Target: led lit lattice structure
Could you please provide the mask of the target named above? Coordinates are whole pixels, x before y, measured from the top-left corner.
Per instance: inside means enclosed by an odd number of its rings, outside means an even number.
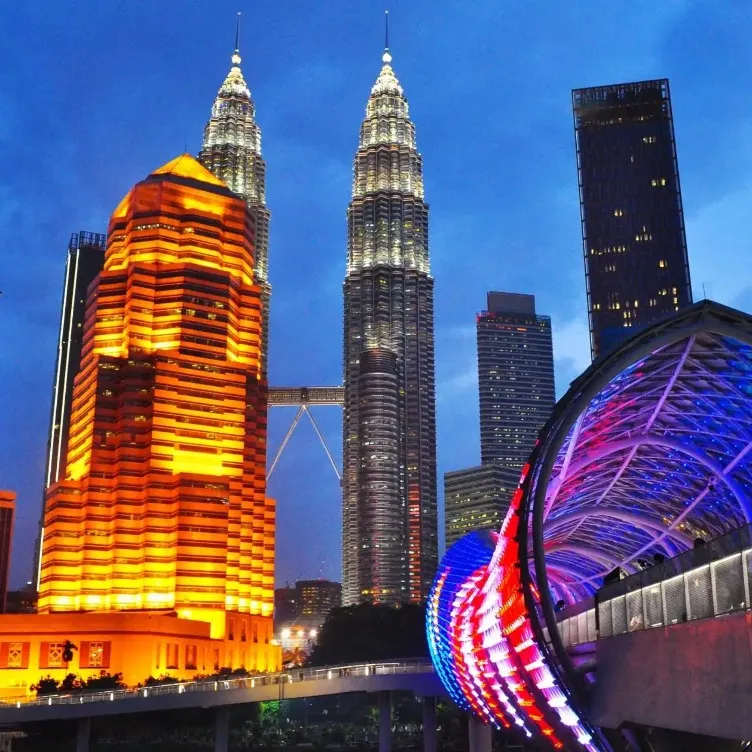
[[[584,690],[559,637],[553,606],[559,599],[573,603],[595,592],[606,574],[618,567],[630,572],[655,553],[672,556],[690,548],[695,537],[712,538],[752,520],[752,317],[705,300],[645,330],[596,363],[574,382],[541,434],[491,554],[476,541],[464,539],[446,552],[428,603],[428,637],[437,671],[459,705],[500,726],[516,725],[526,734],[544,736],[554,748],[609,749],[597,730],[590,727],[584,711]]]
[[[81,368],[75,380],[66,466],[63,479],[47,491],[39,602],[39,613],[154,609],[175,610],[182,616],[212,623],[212,637],[222,637],[226,611],[271,618],[273,603],[275,503],[265,495],[267,385],[260,374],[262,297],[254,278],[253,220],[246,204],[192,157],[184,154],[156,171],[129,191],[110,220],[104,269],[90,289],[84,328]]]

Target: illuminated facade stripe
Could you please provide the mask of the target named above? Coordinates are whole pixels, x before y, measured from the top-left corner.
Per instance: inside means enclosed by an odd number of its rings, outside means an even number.
[[[262,297],[253,275],[253,221],[245,203],[191,157],[184,154],[137,184],[116,209],[110,222],[104,269],[88,298],[80,370],[75,380],[65,477],[48,488],[38,611],[176,610],[183,617],[212,622],[212,636],[221,637],[227,611],[271,618],[273,603],[275,509],[265,492],[267,386],[260,373]]]
[[[344,291],[343,535],[343,604],[365,601],[393,603],[426,601],[438,560],[436,465],[433,282],[430,272],[428,248],[428,207],[424,200],[422,166],[404,92],[391,67],[391,55],[385,51],[382,68],[368,100],[354,164],[353,190],[348,212],[348,257]],[[377,369],[376,361],[383,362],[388,351],[396,358],[396,373]]]

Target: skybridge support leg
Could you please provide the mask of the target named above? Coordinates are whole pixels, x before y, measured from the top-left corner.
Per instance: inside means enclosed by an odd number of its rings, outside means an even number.
[[[390,691],[381,691],[379,694],[379,752],[391,752],[391,695]]]
[[[481,720],[474,715],[469,716],[468,728],[469,748],[469,752],[492,752],[492,727],[483,723]]]
[[[76,748],[76,752],[89,752],[90,747],[91,718],[80,718],[77,723]]]
[[[423,697],[422,703],[423,707],[423,715],[422,719],[423,725],[423,732],[424,752],[437,752],[437,722],[436,697]]]
[[[221,707],[216,709],[215,721],[214,752],[228,752],[229,740],[229,708],[225,707]]]

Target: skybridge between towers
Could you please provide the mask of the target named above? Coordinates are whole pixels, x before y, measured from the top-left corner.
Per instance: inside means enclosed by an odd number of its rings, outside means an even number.
[[[271,478],[279,460],[301,419],[305,415],[309,420],[322,446],[339,482],[341,482],[341,471],[334,459],[324,436],[315,420],[310,408],[318,406],[328,406],[343,407],[345,399],[345,386],[284,386],[282,387],[268,387],[267,407],[297,407],[298,409],[267,471],[267,481]]]

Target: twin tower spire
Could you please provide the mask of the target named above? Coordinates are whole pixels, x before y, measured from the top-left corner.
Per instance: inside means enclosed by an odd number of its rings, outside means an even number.
[[[438,564],[433,289],[428,250],[428,207],[424,200],[422,164],[405,94],[392,68],[387,11],[382,67],[369,95],[355,159],[352,198],[348,208],[347,272],[344,284],[344,370],[342,543],[343,547],[343,600],[346,606],[363,601],[387,603],[418,602],[426,599]],[[268,328],[271,287],[268,277],[269,219],[265,193],[266,164],[262,156],[260,130],[255,118],[255,105],[240,68],[239,15],[231,68],[220,88],[205,130],[199,161],[245,200],[255,221],[256,280],[262,295],[262,371],[266,379],[268,356]]]

